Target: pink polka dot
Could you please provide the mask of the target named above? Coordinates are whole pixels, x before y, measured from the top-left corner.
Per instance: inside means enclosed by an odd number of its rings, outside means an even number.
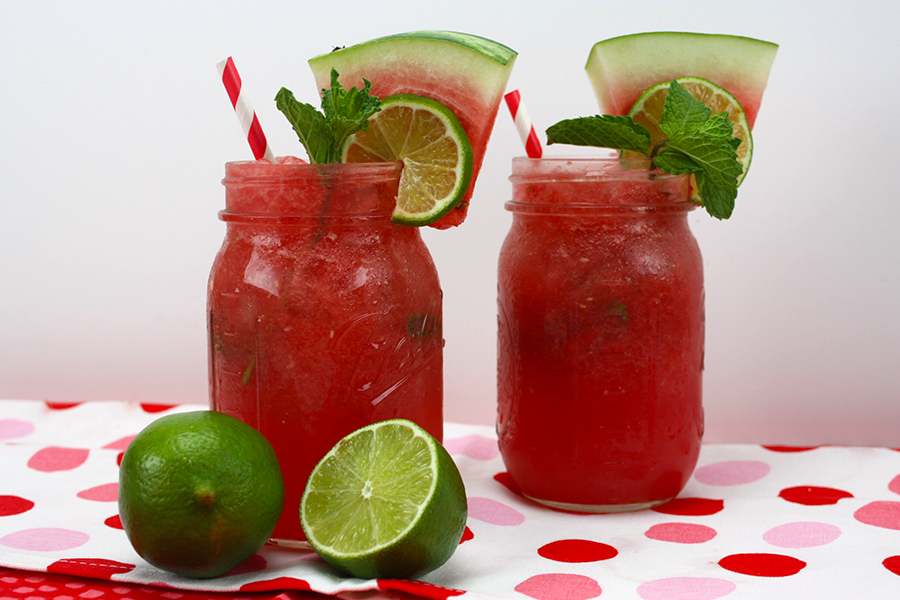
[[[900,494],[900,475],[898,475],[892,479],[887,488],[892,492],[897,493],[895,494]]]
[[[854,518],[862,523],[878,527],[895,530],[900,530],[900,502],[892,501],[874,501],[865,505],[854,512]]]
[[[504,526],[513,526],[522,524],[525,520],[525,516],[513,508],[492,499],[481,497],[473,497],[468,499],[468,515],[473,518],[490,524]]]
[[[77,493],[77,497],[88,500],[102,502],[114,502],[118,500],[118,483],[108,483],[81,491]]]
[[[444,441],[444,446],[450,454],[462,454],[477,460],[491,460],[499,455],[499,450],[497,440],[488,438],[480,435],[471,435],[452,439]]]
[[[14,438],[23,437],[32,433],[35,428],[32,422],[16,419],[4,419],[0,421],[0,440],[12,439]]]
[[[68,550],[84,545],[91,538],[87,533],[61,528],[34,528],[10,533],[0,539],[0,545],[19,550],[42,551],[46,552]]]
[[[550,573],[537,575],[529,578],[513,588],[518,592],[537,600],[587,600],[600,596],[603,591],[597,581],[589,577],[575,574]]]
[[[735,583],[724,579],[697,577],[675,577],[648,581],[642,584],[637,589],[638,596],[644,600],[714,600],[728,595],[737,589]]]
[[[76,468],[82,464],[87,460],[89,453],[89,449],[83,449],[56,447],[46,447],[35,453],[29,460],[27,464],[28,467],[41,472],[51,472],[65,470],[70,470]]]
[[[756,481],[766,476],[770,470],[770,466],[766,463],[759,461],[734,461],[725,461],[711,464],[698,468],[693,475],[700,482],[708,485],[721,486],[728,486],[746,484]]]
[[[107,444],[103,446],[104,449],[125,450],[136,435],[129,435]]]
[[[717,534],[716,530],[710,527],[698,524],[684,523],[661,523],[651,527],[645,532],[645,536],[651,539],[662,541],[687,544],[694,544],[703,543],[713,539]]]
[[[813,522],[792,522],[772,528],[763,534],[763,539],[769,544],[783,548],[804,548],[824,545],[835,541],[842,533],[839,527],[825,523]]]

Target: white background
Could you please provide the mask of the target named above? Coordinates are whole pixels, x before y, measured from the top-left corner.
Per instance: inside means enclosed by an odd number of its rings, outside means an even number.
[[[166,403],[207,401],[205,295],[208,271],[225,231],[216,214],[223,204],[223,164],[250,156],[214,66],[232,54],[276,153],[302,155],[302,150],[271,98],[284,85],[304,101],[318,102],[307,59],[336,47],[413,29],[446,29],[470,32],[501,41],[520,52],[508,89],[520,89],[539,131],[563,118],[597,113],[583,66],[593,42],[631,32],[677,30],[746,35],[781,44],[754,133],[756,153],[732,220],[721,223],[696,210],[689,219],[704,254],[707,295],[706,412],[708,441],[900,445],[900,120],[900,12],[885,0],[842,2],[767,0],[698,1],[476,0],[295,2],[61,2],[2,0],[0,15],[0,397],[64,401],[125,400]],[[505,106],[501,107],[467,222],[455,231],[425,231],[445,291],[445,415],[451,421],[489,424],[495,419],[495,260],[511,219],[502,206],[510,196],[509,159],[523,153]]]

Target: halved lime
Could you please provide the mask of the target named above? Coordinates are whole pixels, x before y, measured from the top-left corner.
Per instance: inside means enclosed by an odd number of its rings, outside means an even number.
[[[415,423],[400,418],[366,426],[345,437],[319,462],[310,475],[300,506],[301,524],[310,544],[324,560],[339,570],[358,578],[411,578],[442,566],[457,549],[465,528],[467,507],[464,485],[456,465],[440,443]]]
[[[404,166],[392,220],[407,225],[421,226],[433,223],[458,205],[465,195],[472,175],[473,151],[467,135],[452,111],[436,100],[411,94],[397,94],[383,99],[381,110],[370,119],[368,130],[356,133],[347,140],[342,152],[342,162],[349,163],[363,162],[402,161]]]
[[[746,115],[741,105],[733,95],[723,88],[708,80],[698,77],[682,77],[675,80],[696,98],[706,104],[716,114],[726,110],[733,125],[733,136],[743,140],[737,150],[737,158],[742,167],[742,172],[738,179],[738,186],[742,182],[749,168],[752,159],[753,141]],[[651,135],[651,147],[666,137],[659,126],[670,82],[664,82],[647,89],[638,99],[628,114],[637,123],[645,127]],[[692,175],[692,189],[698,189]]]

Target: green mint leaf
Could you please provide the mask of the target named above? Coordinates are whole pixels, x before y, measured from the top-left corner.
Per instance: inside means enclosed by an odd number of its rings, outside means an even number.
[[[371,82],[363,78],[364,86],[362,90],[354,87],[349,90],[345,90],[338,81],[338,72],[332,68],[331,77],[331,88],[322,90],[322,107],[331,128],[337,153],[340,153],[347,138],[354,133],[367,130],[369,125],[369,118],[381,109],[381,104],[378,98],[370,95]]]
[[[369,118],[381,109],[380,100],[375,96],[370,95],[371,83],[366,80],[362,90],[354,87],[346,91],[338,81],[338,72],[332,69],[331,78],[331,89],[322,89],[322,111],[309,104],[297,101],[291,91],[283,87],[276,96],[276,107],[286,116],[307,152],[311,163],[336,163],[341,161],[341,151],[347,139],[356,132],[367,130],[369,125]]]
[[[322,163],[333,162],[333,138],[324,115],[311,105],[297,101],[291,91],[286,88],[281,88],[275,98],[277,108],[286,116],[307,152],[311,163]]]
[[[546,130],[548,145],[558,143],[585,146],[601,147],[638,152],[645,155],[650,155],[650,134],[644,127],[634,122],[630,117],[602,115],[564,120],[552,125]]]
[[[728,219],[732,214],[737,193],[737,188],[733,186],[721,186],[713,180],[703,171],[698,171],[695,175],[700,195],[702,199],[704,207],[710,215],[719,219]]]
[[[706,104],[696,98],[674,79],[670,84],[659,126],[663,132],[670,137],[679,133],[693,129],[702,125],[710,119],[712,112]]]
[[[654,163],[660,169],[668,173],[675,174],[691,174],[701,170],[701,167],[687,155],[675,148],[665,147],[654,157]]]
[[[666,137],[652,146],[649,131],[628,117],[606,115],[563,120],[547,129],[548,144],[560,143],[584,146],[592,146],[637,152],[651,157],[655,166],[663,171],[675,174],[694,174],[704,206],[710,214],[720,219],[727,219],[732,213],[737,192],[737,180],[743,171],[735,153],[742,140],[733,137],[733,126],[727,113],[712,114],[712,110],[673,80],[670,84],[660,121],[660,129]]]
[[[737,187],[737,180],[743,169],[737,159],[736,148],[740,143],[739,139],[730,137],[724,138],[715,134],[717,128],[716,121],[721,121],[718,115],[710,120],[707,125],[674,135],[669,140],[667,147],[680,151],[692,159],[711,180],[721,187]],[[730,130],[731,126],[726,113],[720,113]]]

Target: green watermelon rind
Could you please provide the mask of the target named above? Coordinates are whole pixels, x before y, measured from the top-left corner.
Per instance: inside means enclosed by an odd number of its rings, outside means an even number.
[[[453,71],[464,75],[475,83],[475,88],[481,93],[505,85],[517,56],[517,52],[498,42],[475,35],[456,32],[432,30],[402,33],[378,38],[311,58],[308,63],[320,88],[330,84],[330,72],[333,67],[340,73],[353,71],[358,64],[372,64],[380,62],[389,68],[391,62],[410,57],[423,64],[432,63],[452,66]]]
[[[698,76],[714,82],[736,96],[746,112],[752,126],[759,108],[778,47],[775,43],[742,36],[680,32],[650,32],[616,37],[598,42],[592,47],[585,67],[601,111],[606,114],[621,115],[627,114],[640,92],[658,83],[684,76]]]

